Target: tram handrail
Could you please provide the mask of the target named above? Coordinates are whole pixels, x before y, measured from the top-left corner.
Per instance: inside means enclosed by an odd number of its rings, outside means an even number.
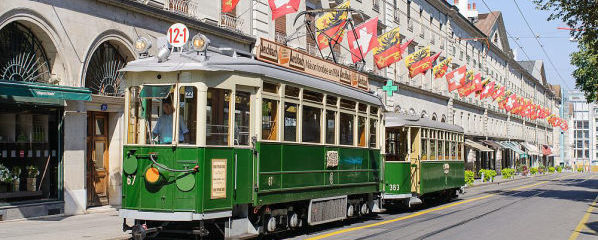
[[[155,153],[151,153],[149,154],[149,158],[153,163],[153,164],[165,170],[173,172],[185,172],[183,173],[191,172],[197,172],[199,168],[199,166],[197,165],[191,169],[179,170],[181,169],[172,169],[161,164],[157,162],[154,158],[156,154]]]

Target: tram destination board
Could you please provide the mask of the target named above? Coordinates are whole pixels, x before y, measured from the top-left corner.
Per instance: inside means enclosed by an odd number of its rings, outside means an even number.
[[[340,83],[364,90],[369,90],[369,85],[367,76],[359,72],[332,62],[315,57],[301,51],[287,47],[271,41],[262,38],[261,43],[259,47],[257,56],[258,60],[270,63],[321,78],[331,81]]]

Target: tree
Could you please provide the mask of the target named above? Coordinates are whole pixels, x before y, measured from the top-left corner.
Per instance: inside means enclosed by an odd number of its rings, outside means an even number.
[[[573,38],[578,39],[579,47],[579,51],[575,52],[571,54],[571,64],[577,67],[572,76],[576,79],[576,86],[583,91],[588,102],[598,101],[598,1],[594,0],[533,0],[540,10],[545,10],[552,11],[548,19],[551,20],[559,19],[566,23],[571,29],[570,34]]]

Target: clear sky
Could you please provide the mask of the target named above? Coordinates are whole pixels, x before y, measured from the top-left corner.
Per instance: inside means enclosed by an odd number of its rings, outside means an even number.
[[[570,63],[570,54],[577,50],[577,44],[570,41],[569,31],[565,30],[558,30],[557,27],[567,27],[566,24],[559,20],[547,21],[550,12],[537,9],[535,4],[530,0],[514,0],[516,1],[535,34],[539,35],[539,39],[549,56],[547,57],[540,47],[534,36],[527,26],[522,16],[519,12],[513,0],[470,0],[470,3],[475,2],[479,13],[484,13],[489,11],[484,2],[489,6],[492,11],[501,11],[504,19],[506,30],[512,37],[517,39],[523,50],[520,49],[512,38],[509,38],[510,47],[516,51],[516,61],[528,60],[523,51],[525,51],[531,60],[540,59],[544,61],[546,74],[548,82],[552,84],[567,85],[563,90],[572,90],[575,86],[575,82],[571,74],[575,68]],[[549,62],[548,57],[553,61],[555,68]],[[560,72],[561,80],[556,71]]]

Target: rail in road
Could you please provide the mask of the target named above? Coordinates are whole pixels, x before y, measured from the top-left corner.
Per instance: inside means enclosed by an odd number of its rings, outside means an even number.
[[[313,240],[324,239],[468,239],[472,238],[495,239],[598,239],[598,215],[596,203],[598,199],[598,174],[580,173],[563,173],[472,189],[465,193],[460,200],[412,212],[386,213],[380,215],[380,220],[375,219],[352,224],[357,226],[343,226],[337,230],[326,229],[322,231],[294,237],[292,238]]]

